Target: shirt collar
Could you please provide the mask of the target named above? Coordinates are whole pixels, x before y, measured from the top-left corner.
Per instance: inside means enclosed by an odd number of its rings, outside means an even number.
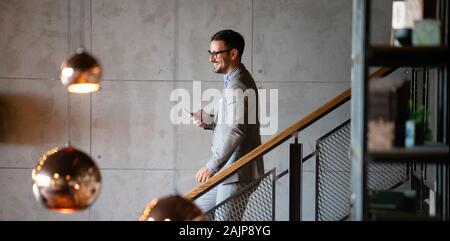
[[[240,68],[242,64],[239,64],[238,66],[233,69],[230,73],[225,74],[223,78],[224,78],[224,87],[226,87],[231,79],[233,76],[234,78],[234,76],[239,68]]]

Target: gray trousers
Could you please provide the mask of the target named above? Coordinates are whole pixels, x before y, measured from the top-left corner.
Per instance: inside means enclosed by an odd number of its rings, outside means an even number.
[[[245,186],[246,183],[234,182],[236,183],[221,184],[215,187],[194,201],[195,204],[205,213],[235,193],[240,189]],[[220,208],[220,215],[216,212],[214,220],[219,221],[240,221],[245,210],[237,210],[237,203],[234,203],[234,201],[231,201]],[[247,201],[246,197],[245,199],[240,198],[239,201],[244,207]]]

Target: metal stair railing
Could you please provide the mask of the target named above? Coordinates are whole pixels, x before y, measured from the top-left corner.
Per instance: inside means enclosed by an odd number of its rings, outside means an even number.
[[[247,185],[238,192],[229,197],[205,213],[207,216],[209,221],[275,221],[275,184],[276,178],[275,173],[275,169],[273,169],[264,175]]]
[[[317,140],[316,149],[316,221],[337,221],[345,219],[350,214],[351,208],[351,177],[350,138],[351,122],[349,120],[344,123]],[[405,182],[408,178],[407,165],[404,163],[380,163],[368,162],[368,185],[369,189],[378,191],[389,190]]]

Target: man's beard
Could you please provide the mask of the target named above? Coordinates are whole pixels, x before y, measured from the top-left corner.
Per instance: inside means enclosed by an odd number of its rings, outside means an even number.
[[[218,74],[224,74],[225,72],[224,68],[223,67],[219,65],[217,69],[214,67],[214,63],[213,65],[213,72],[217,73]]]

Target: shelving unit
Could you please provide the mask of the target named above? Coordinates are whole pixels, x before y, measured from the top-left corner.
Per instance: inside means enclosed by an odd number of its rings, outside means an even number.
[[[449,147],[444,145],[443,146],[431,147],[425,146],[421,146],[410,148],[393,148],[389,150],[373,151],[368,151],[368,156],[372,161],[379,162],[431,162],[429,163],[441,162],[448,163],[449,153]]]
[[[367,168],[369,162],[398,163],[407,163],[411,166],[417,163],[436,163],[436,208],[439,213],[435,216],[441,220],[449,220],[449,180],[448,129],[449,125],[448,118],[448,92],[449,60],[448,19],[448,12],[449,2],[444,0],[437,0],[439,8],[438,16],[444,26],[444,45],[440,47],[407,47],[373,46],[369,45],[370,21],[370,0],[353,0],[352,49],[352,107],[351,111],[352,127],[351,134],[352,156],[352,220],[369,220],[369,196],[367,186]],[[406,67],[423,67],[427,68],[431,66],[438,68],[439,73],[437,79],[440,90],[438,94],[438,123],[437,127],[440,131],[437,140],[440,144],[436,146],[421,146],[410,148],[404,148],[398,147],[382,151],[368,150],[367,143],[368,123],[368,68],[377,66]]]
[[[443,65],[448,63],[450,54],[448,47],[401,47],[379,46],[370,46],[367,51],[368,64],[372,66],[388,66],[395,67],[408,66],[412,67],[435,66]]]

